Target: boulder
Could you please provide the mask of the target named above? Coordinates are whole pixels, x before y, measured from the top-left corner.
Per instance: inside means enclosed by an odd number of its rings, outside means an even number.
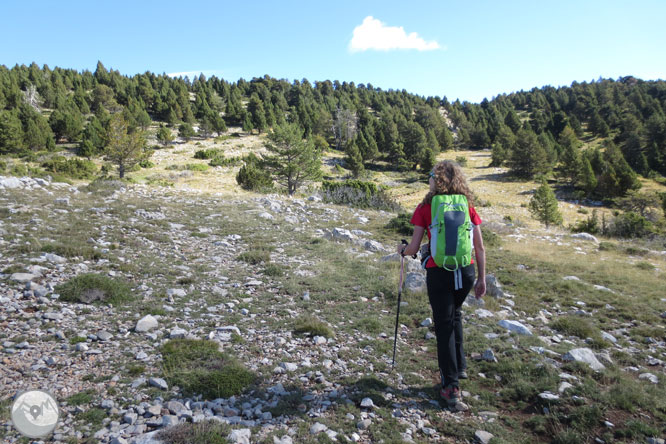
[[[592,369],[596,371],[600,371],[605,369],[605,367],[602,363],[598,361],[594,353],[591,349],[587,348],[576,348],[578,349],[573,349],[566,353],[562,358],[566,361],[571,361],[582,362],[589,365]]]

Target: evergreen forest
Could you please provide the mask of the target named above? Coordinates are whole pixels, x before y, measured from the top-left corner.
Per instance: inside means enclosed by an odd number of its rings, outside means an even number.
[[[122,113],[127,132],[146,131],[153,123],[161,124],[157,139],[164,127],[177,128],[182,137],[202,136],[225,133],[229,126],[241,127],[244,132],[264,133],[276,125],[295,123],[319,148],[344,151],[347,166],[358,178],[365,169],[430,170],[439,151],[463,148],[492,148],[492,166],[507,166],[515,180],[551,175],[582,196],[604,199],[622,196],[640,187],[638,175],[662,180],[666,172],[666,81],[645,81],[635,78],[603,79],[557,88],[549,86],[497,96],[479,103],[451,102],[445,97],[422,97],[403,90],[383,90],[370,85],[333,81],[293,81],[264,77],[232,82],[215,77],[173,78],[148,72],[127,77],[98,63],[95,72],[32,65],[0,66],[0,154],[33,157],[41,152],[55,151],[62,144],[75,145],[77,155],[88,158],[104,155],[109,143],[108,130],[114,114]]]

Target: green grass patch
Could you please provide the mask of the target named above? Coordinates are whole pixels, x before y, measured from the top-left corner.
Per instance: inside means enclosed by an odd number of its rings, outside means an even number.
[[[565,334],[572,336],[576,336],[582,339],[592,338],[594,342],[601,346],[607,345],[603,340],[599,329],[593,326],[585,319],[579,316],[562,316],[552,320],[551,327]]]
[[[255,265],[263,263],[270,263],[270,255],[268,251],[255,250],[253,251],[249,251],[241,253],[237,258],[237,260],[245,262],[251,265]]]
[[[272,263],[269,263],[265,265],[264,270],[264,274],[268,276],[275,277],[280,277],[284,275],[284,267],[280,265]]]
[[[47,243],[41,246],[41,252],[50,253],[70,258],[75,257],[80,257],[86,260],[97,260],[103,257],[101,251],[95,249],[90,245],[75,239],[69,239],[67,243],[57,242]]]
[[[196,423],[184,423],[161,430],[156,434],[156,438],[166,444],[226,444],[229,442],[226,438],[232,430],[230,425],[221,423],[216,421],[209,420]]]
[[[129,284],[118,279],[114,279],[104,275],[91,273],[87,273],[76,276],[63,284],[57,285],[54,291],[60,295],[60,300],[67,302],[84,303],[100,303],[116,305],[120,305],[132,300],[131,288]]]
[[[329,338],[334,336],[333,330],[323,322],[311,315],[304,315],[296,320],[293,327],[293,333],[297,335],[302,335],[321,336]]]
[[[169,341],[160,348],[163,358],[162,370],[166,380],[172,385],[178,385],[186,396],[203,395],[205,399],[225,398],[240,394],[256,380],[256,375],[247,369],[235,359],[226,354],[219,351],[217,342],[206,340],[178,339]]]
[[[71,406],[76,406],[91,403],[96,392],[89,389],[84,391],[77,393],[71,396],[66,399],[67,404]]]
[[[106,411],[100,408],[92,408],[76,415],[76,419],[83,422],[88,425],[94,430],[98,430],[102,424],[103,420],[107,417]]]
[[[382,323],[375,317],[366,317],[361,319],[356,322],[355,327],[364,332],[376,334],[381,332],[383,328]]]
[[[71,345],[75,345],[78,343],[86,342],[88,338],[80,336],[76,336],[71,338],[70,338],[69,342]]]

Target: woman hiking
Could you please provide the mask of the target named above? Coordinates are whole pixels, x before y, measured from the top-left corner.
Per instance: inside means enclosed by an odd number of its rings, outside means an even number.
[[[459,379],[466,378],[466,363],[463,347],[461,307],[473,285],[476,298],[480,299],[486,293],[485,272],[485,251],[480,226],[481,220],[473,206],[473,196],[460,167],[452,161],[442,161],[435,165],[429,176],[430,191],[416,208],[410,221],[415,226],[411,242],[407,245],[398,245],[397,250],[403,257],[418,253],[423,235],[427,232],[428,238],[432,241],[434,235],[436,246],[438,237],[445,236],[447,241],[460,235],[451,234],[451,226],[457,231],[460,222],[449,222],[466,220],[471,230],[467,233],[467,228],[461,230],[462,236],[471,236],[468,246],[473,248],[478,274],[475,285],[475,274],[474,264],[470,250],[468,260],[459,262],[454,258],[452,267],[448,257],[444,263],[441,259],[443,247],[438,248],[439,254],[435,253],[425,262],[427,290],[433,314],[437,344],[437,351],[441,382],[440,394],[450,408],[460,401]],[[463,211],[451,211],[441,218],[447,221],[433,228],[433,213],[438,221],[440,217],[439,208],[443,206],[467,209],[468,219]],[[439,203],[455,197],[454,203]],[[434,213],[432,206],[433,200],[438,204]],[[460,242],[449,242],[460,246]],[[442,235],[442,227],[447,230]],[[438,265],[435,259],[442,263]],[[445,253],[449,253],[448,246]]]

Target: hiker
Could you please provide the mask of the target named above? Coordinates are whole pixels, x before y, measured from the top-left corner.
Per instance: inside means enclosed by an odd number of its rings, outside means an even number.
[[[416,208],[410,222],[414,227],[412,239],[408,245],[400,244],[396,250],[403,256],[415,255],[418,251],[425,231],[432,242],[434,234],[436,238],[456,239],[456,234],[447,230],[446,237],[441,233],[442,227],[431,233],[433,214],[431,203],[436,200],[438,208],[442,208],[441,201],[455,199],[457,203],[444,205],[458,205],[457,209],[463,209],[465,202],[467,210],[452,216],[453,211],[443,218],[448,220],[446,226],[440,225],[445,228],[452,226],[457,230],[458,222],[448,225],[452,217],[458,221],[465,220],[469,228],[461,229],[463,243],[467,242],[468,260],[454,261],[442,262],[443,253],[450,254],[449,248],[438,248],[439,252],[434,254],[425,261],[427,290],[433,314],[437,344],[437,350],[441,381],[440,394],[451,408],[460,400],[459,379],[467,378],[462,333],[461,307],[473,285],[476,298],[480,299],[486,293],[485,272],[485,253],[480,226],[481,220],[473,206],[473,196],[460,167],[452,161],[442,161],[435,165],[429,176],[430,191]],[[471,251],[474,251],[478,270],[478,279],[474,285],[475,271]],[[458,245],[458,250],[462,250],[460,242],[449,242]],[[443,265],[437,266],[436,259]],[[435,217],[441,220],[440,216],[435,213]],[[471,236],[469,241],[463,236]]]

